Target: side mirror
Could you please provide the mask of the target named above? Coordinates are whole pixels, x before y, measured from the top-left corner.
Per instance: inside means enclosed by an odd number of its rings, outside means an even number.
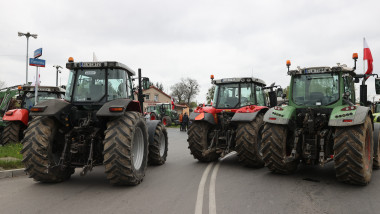
[[[143,89],[148,89],[150,86],[149,78],[145,78],[145,76],[142,80]]]
[[[270,108],[271,107],[277,106],[277,99],[276,92],[274,91],[270,91],[272,92],[268,92],[270,104]]]
[[[375,86],[376,94],[380,94],[380,78],[376,78],[375,81]]]
[[[276,88],[276,93],[277,97],[282,97],[283,95],[283,89],[282,88],[278,88],[277,90]]]
[[[354,81],[355,83],[359,83],[360,82],[359,78],[355,77]]]

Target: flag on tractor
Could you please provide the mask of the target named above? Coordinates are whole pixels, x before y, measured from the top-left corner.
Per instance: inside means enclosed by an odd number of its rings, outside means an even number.
[[[171,100],[172,110],[176,109],[175,108],[174,101],[174,99]]]
[[[371,52],[365,39],[364,37],[363,42],[364,49],[363,52],[363,61],[366,60],[367,60],[367,71],[366,69],[365,74],[372,74],[373,70],[373,60]]]

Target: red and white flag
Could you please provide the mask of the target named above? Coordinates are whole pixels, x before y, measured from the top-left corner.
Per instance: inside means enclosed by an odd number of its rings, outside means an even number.
[[[174,101],[174,97],[171,102],[172,108],[173,111],[175,108]]]
[[[364,37],[363,42],[364,49],[363,52],[363,61],[366,60],[367,60],[367,69],[365,73],[366,74],[372,74],[373,70],[373,60],[371,52],[365,39]]]

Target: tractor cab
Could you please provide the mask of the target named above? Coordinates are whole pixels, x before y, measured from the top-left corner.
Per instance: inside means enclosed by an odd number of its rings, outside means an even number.
[[[39,86],[38,89],[37,99],[38,99],[37,103],[53,99],[63,99],[65,94],[65,90],[64,89],[60,87],[46,86]],[[35,86],[19,86],[19,90],[23,93],[19,93],[21,94],[17,99],[21,101],[21,108],[22,108],[30,110],[35,104]]]
[[[67,87],[67,92],[65,96],[65,100],[76,105],[87,106],[91,106],[95,104],[99,109],[102,104],[110,101],[122,98],[127,99],[125,98],[133,99],[132,77],[136,73],[131,69],[122,63],[116,62],[76,62],[70,61],[65,65],[70,71]]]
[[[256,78],[224,78],[226,79],[214,80],[211,81],[216,85],[214,95],[214,102],[212,106],[217,109],[238,109],[247,106],[253,105],[266,106],[266,101],[264,91],[265,82],[260,79]]]
[[[345,104],[348,102],[355,103],[355,88],[353,79],[356,75],[353,69],[343,65],[338,65],[334,67],[312,67],[292,70],[287,73],[291,76],[291,84],[289,100],[290,105],[300,107],[313,107],[332,108],[336,106]]]

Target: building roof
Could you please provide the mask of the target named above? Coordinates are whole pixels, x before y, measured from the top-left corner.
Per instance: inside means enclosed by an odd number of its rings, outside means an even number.
[[[152,88],[156,90],[166,96],[171,99],[171,96],[170,96],[164,92],[153,85],[152,84],[149,88],[149,89],[144,89],[143,92],[150,89]]]

